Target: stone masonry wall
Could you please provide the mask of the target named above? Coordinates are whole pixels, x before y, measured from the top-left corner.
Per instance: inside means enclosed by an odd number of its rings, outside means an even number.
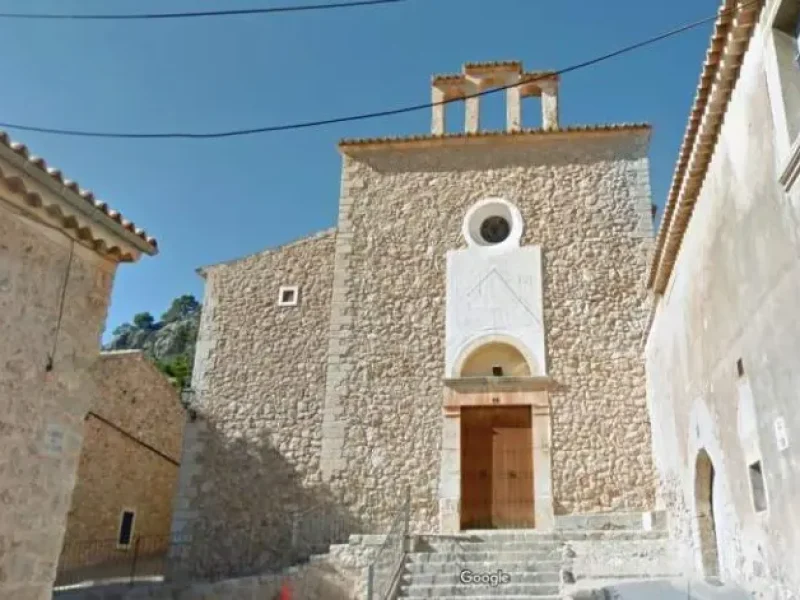
[[[186,546],[175,551],[181,556],[176,568],[201,573],[220,569],[240,573],[251,567],[280,566],[291,543],[293,512],[311,511],[316,516],[328,501],[319,472],[322,411],[335,234],[330,231],[277,249],[205,269],[206,288],[194,369],[197,420],[187,423],[173,529]],[[299,285],[299,305],[277,306],[280,286]],[[330,505],[331,518],[337,521],[336,508]]]
[[[90,369],[98,356],[100,337],[106,314],[116,264],[106,260],[54,230],[43,227],[9,209],[0,201],[0,378],[0,574],[0,597],[21,600],[49,598],[64,534],[70,498],[75,481],[86,411],[92,401],[85,391]],[[66,280],[62,315],[59,319],[63,285]],[[49,354],[53,353],[52,370],[46,370]]]
[[[437,528],[437,498],[441,440],[444,363],[445,253],[466,246],[460,232],[465,213],[473,203],[490,196],[503,196],[518,206],[526,223],[522,244],[540,244],[543,256],[543,286],[547,355],[550,374],[560,386],[552,395],[553,491],[556,514],[617,509],[650,509],[655,497],[645,396],[644,363],[639,345],[644,322],[644,278],[652,242],[647,152],[648,133],[639,129],[596,134],[546,134],[521,138],[458,140],[447,147],[362,150],[361,158],[345,157],[337,240],[323,446],[323,470],[340,497],[361,518],[367,530],[385,530],[407,485],[412,487],[414,530],[431,532]]]
[[[65,549],[62,558],[64,568],[78,565],[90,559],[94,562],[103,561],[116,546],[122,510],[135,511],[134,534],[141,539],[141,551],[155,552],[166,548],[170,531],[172,507],[177,484],[182,432],[185,418],[177,390],[140,351],[104,352],[92,371],[93,401],[91,411],[137,439],[138,443],[94,416],[87,417],[76,486],[73,493],[65,537]],[[80,550],[93,547],[99,551],[92,558]],[[157,450],[168,459],[148,448],[145,444]],[[104,554],[99,546],[107,546]]]

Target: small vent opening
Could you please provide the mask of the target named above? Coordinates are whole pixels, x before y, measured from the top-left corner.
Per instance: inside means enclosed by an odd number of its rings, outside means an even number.
[[[767,511],[767,502],[764,478],[763,475],[761,461],[756,461],[749,466],[750,481],[754,508],[757,513]]]

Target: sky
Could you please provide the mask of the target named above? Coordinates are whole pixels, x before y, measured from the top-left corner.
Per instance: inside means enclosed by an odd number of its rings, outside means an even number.
[[[159,21],[24,21],[0,19],[0,33],[7,49],[0,56],[4,84],[0,100],[0,122],[59,128],[138,132],[227,130],[329,118],[429,102],[431,74],[458,72],[465,61],[521,60],[528,71],[565,68],[716,13],[718,0],[679,0],[672,2],[561,0],[409,0],[405,3],[315,12]],[[203,284],[195,269],[277,246],[336,224],[341,161],[335,144],[343,138],[429,133],[430,110],[317,128],[213,140],[144,140],[65,137],[7,129],[10,135],[159,239],[160,254],[119,267],[104,336],[138,312],[149,311],[158,319],[176,296],[189,293],[202,300]],[[650,154],[653,200],[663,207],[713,25],[707,24],[688,33],[563,76],[560,89],[561,125],[645,121],[654,126]],[[0,12],[137,13],[261,7],[303,4],[295,0],[0,0]],[[482,100],[481,128],[502,129],[504,117],[502,93]],[[523,126],[540,125],[538,106],[523,104]],[[464,108],[448,110],[448,130],[460,128]]]

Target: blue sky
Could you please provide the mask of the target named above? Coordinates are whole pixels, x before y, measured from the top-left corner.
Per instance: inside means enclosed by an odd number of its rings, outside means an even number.
[[[528,70],[563,68],[717,12],[718,0],[680,0],[676,2],[497,0],[411,0],[405,4],[292,14],[162,21],[88,22],[0,21],[6,51],[0,54],[4,83],[0,101],[0,121],[54,127],[120,131],[223,130],[339,116],[428,102],[430,75],[458,71],[462,62],[520,59]],[[336,224],[340,161],[335,145],[340,138],[428,133],[431,114],[422,112],[313,129],[217,140],[112,140],[63,137],[10,130],[11,135],[160,239],[161,254],[119,269],[105,334],[141,310],[160,316],[172,298],[187,292],[202,298],[202,283],[195,268],[259,251]],[[651,178],[654,200],[663,205],[711,31],[710,24],[669,40],[563,77],[560,94],[562,124],[646,121],[654,126],[651,154]],[[0,0],[0,11],[105,12],[171,11],[299,4],[299,0],[39,0],[31,2]],[[502,100],[499,95],[485,99],[481,126],[502,128]],[[538,108],[526,106],[525,126],[538,126]]]

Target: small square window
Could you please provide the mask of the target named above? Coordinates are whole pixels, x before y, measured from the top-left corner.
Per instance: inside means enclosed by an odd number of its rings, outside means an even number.
[[[133,536],[135,515],[135,511],[129,510],[124,510],[121,516],[118,537],[118,547],[123,548],[128,548],[131,544]]]
[[[279,306],[296,306],[298,302],[299,291],[297,286],[281,286],[279,290],[278,303]]]
[[[757,513],[767,511],[767,502],[764,478],[762,471],[761,461],[756,461],[749,466],[749,474],[754,508]]]
[[[503,370],[502,366],[493,366],[492,369],[492,375],[496,377],[500,377],[503,376]]]
[[[736,362],[737,373],[739,377],[743,377],[745,373],[743,362],[741,358],[739,358]]]

